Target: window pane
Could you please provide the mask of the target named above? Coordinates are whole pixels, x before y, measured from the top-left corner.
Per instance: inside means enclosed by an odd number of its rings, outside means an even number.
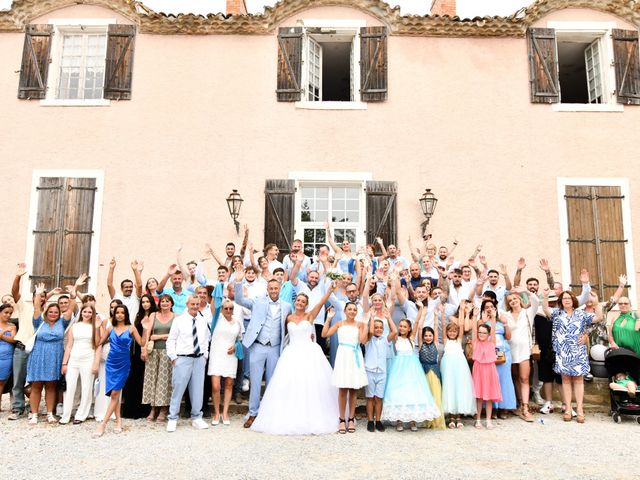
[[[304,242],[307,243],[312,243],[314,240],[314,230],[312,229],[304,229]]]

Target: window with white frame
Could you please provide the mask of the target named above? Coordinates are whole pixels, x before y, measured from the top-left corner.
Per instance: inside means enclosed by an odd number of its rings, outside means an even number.
[[[612,55],[611,44],[606,40],[606,31],[589,31],[585,32],[557,31],[557,49],[560,92],[560,103],[592,104],[612,103],[612,90],[609,86],[609,72],[612,72]]]
[[[56,99],[73,100],[101,99],[103,94],[106,48],[107,41],[106,26],[91,33],[78,29],[63,30],[61,37],[61,48],[55,97]]]
[[[344,241],[349,241],[354,252],[357,246],[364,244],[365,217],[364,212],[363,187],[361,183],[300,182],[298,183],[296,203],[296,237],[302,240],[305,254],[312,255],[316,253],[319,246],[328,243],[326,236],[325,223],[330,222],[334,241],[339,245]]]

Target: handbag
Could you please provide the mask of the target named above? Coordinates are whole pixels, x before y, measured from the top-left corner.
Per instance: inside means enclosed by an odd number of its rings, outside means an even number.
[[[153,351],[155,342],[152,340],[148,340],[146,344],[146,350],[148,354],[152,352]],[[154,318],[154,323],[152,327],[152,329],[150,333],[149,338],[153,335],[155,322],[155,315]]]
[[[42,322],[34,334],[28,339],[24,345],[25,345],[25,353],[30,354],[34,348],[37,335],[44,324],[44,320],[42,320]]]
[[[236,339],[235,344],[235,355],[238,360],[243,360],[244,358],[244,352],[242,344],[240,340],[241,339]]]
[[[536,341],[535,334],[535,330],[531,325],[531,321],[529,318],[529,326],[531,330],[532,339],[531,354],[531,359],[535,361],[539,361],[541,356],[541,351],[539,346]]]
[[[506,361],[506,357],[505,352],[496,349],[496,357],[495,364],[498,365],[504,364]]]

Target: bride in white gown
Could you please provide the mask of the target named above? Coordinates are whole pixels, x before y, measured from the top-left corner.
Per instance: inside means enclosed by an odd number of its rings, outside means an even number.
[[[315,330],[312,321],[335,287],[333,282],[322,300],[307,313],[308,297],[304,294],[299,294],[295,301],[295,311],[287,319],[287,329],[289,336],[289,344],[284,348],[260,405],[260,409],[251,429],[255,431],[283,435],[314,435],[336,433],[338,426],[338,410],[337,405],[338,389],[333,384],[331,367],[321,348],[314,339]]]

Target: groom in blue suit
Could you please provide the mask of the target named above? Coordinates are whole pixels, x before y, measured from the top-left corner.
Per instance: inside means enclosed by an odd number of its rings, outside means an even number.
[[[280,282],[274,279],[269,281],[267,287],[267,296],[261,298],[249,299],[245,298],[242,284],[243,274],[238,268],[236,272],[235,289],[235,302],[251,310],[251,317],[243,338],[243,345],[249,350],[250,372],[250,389],[249,416],[243,427],[250,428],[258,413],[262,379],[266,369],[266,383],[268,384],[272,376],[282,350],[284,341],[286,319],[291,312],[291,305],[279,298],[281,286]]]

